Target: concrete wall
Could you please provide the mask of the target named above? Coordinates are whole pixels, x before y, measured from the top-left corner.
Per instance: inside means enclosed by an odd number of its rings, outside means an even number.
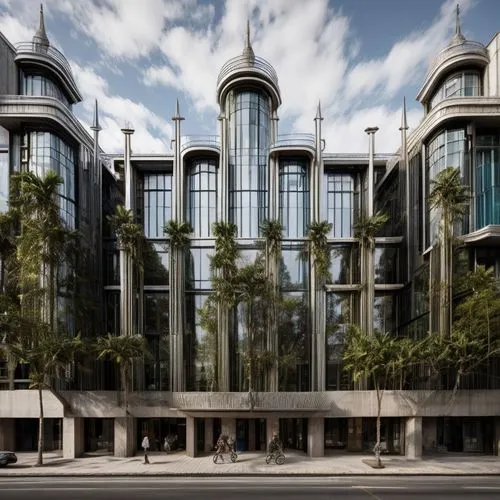
[[[499,55],[500,47],[500,35],[498,32],[488,45],[487,48],[490,60],[490,62],[486,68],[484,78],[484,96],[500,96],[500,59]]]
[[[127,457],[134,456],[136,449],[135,445],[136,427],[136,421],[131,417],[123,417],[115,417],[114,434],[114,455],[118,457]]]
[[[79,457],[84,453],[84,422],[83,418],[76,418],[68,417],[63,419],[63,457],[66,459],[71,459]]]
[[[308,456],[313,457],[320,457],[324,456],[324,426],[325,428],[324,418],[318,417],[314,418],[308,418],[308,431],[307,440],[308,438],[307,450]]]
[[[0,94],[13,95],[18,94],[18,69],[14,61],[15,55],[15,50],[12,45],[8,42],[4,36],[0,32]]]
[[[418,459],[422,457],[422,417],[411,417],[406,419],[405,428],[405,454],[408,459]]]
[[[17,390],[11,391],[3,389],[0,393],[0,418],[39,418],[39,406],[38,391],[34,390]],[[44,415],[47,418],[60,418],[64,416],[64,403],[50,391],[45,390],[43,393]]]

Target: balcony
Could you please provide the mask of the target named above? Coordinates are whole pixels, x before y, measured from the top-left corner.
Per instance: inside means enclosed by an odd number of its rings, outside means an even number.
[[[181,153],[185,153],[189,150],[207,150],[216,152],[220,152],[220,137],[212,135],[197,135],[193,136],[181,136]]]
[[[15,45],[16,53],[15,61],[19,63],[28,63],[48,69],[56,76],[65,89],[73,103],[80,102],[82,98],[74,79],[70,65],[64,55],[58,50],[51,46],[48,46],[33,42],[21,42]]]
[[[316,143],[314,134],[300,133],[291,134],[279,135],[277,140],[270,145],[270,152],[283,151],[306,151],[311,153],[315,153]]]

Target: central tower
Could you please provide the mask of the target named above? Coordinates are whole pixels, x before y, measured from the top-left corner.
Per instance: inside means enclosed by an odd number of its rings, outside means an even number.
[[[231,59],[221,68],[217,83],[217,100],[220,107],[221,135],[221,188],[219,192],[224,194],[220,208],[220,219],[230,221],[237,225],[239,238],[254,238],[259,236],[259,228],[263,221],[269,217],[269,170],[268,166],[269,146],[276,138],[277,109],[281,103],[281,99],[276,72],[268,62],[261,58],[255,56],[250,41],[249,23],[248,22],[244,48],[241,55]]]

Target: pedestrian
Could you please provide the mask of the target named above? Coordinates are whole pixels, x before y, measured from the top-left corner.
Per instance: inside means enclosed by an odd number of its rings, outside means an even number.
[[[148,450],[150,446],[149,439],[147,435],[148,434],[145,434],[141,445],[144,451],[144,464],[150,464],[148,457]]]

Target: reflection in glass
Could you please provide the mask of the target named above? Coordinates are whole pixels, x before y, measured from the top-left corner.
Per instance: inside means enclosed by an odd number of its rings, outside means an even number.
[[[434,108],[438,103],[447,98],[469,96],[481,96],[481,80],[478,72],[466,71],[468,72],[463,72],[455,73],[448,77],[438,90],[434,94],[430,103],[430,109]]]
[[[164,227],[167,221],[171,220],[171,211],[172,177],[170,174],[158,173],[146,173],[144,176],[144,230],[146,238],[164,238]]]
[[[476,144],[476,176],[475,181],[476,189],[476,229],[480,229],[491,224],[500,224],[500,150],[499,137],[496,135],[482,135],[477,137]]]
[[[115,335],[120,335],[120,295],[119,291],[105,291],[105,322],[106,334],[109,333]]]
[[[308,281],[308,260],[301,255],[302,245],[294,245],[296,246],[287,245],[282,248],[281,256],[280,277],[280,285],[282,289],[289,290],[307,289]]]
[[[326,386],[327,390],[346,390],[350,389],[349,376],[343,371],[342,356],[343,344],[348,325],[355,321],[353,310],[354,295],[351,293],[331,293],[327,293],[326,312]]]
[[[21,89],[22,95],[33,96],[43,96],[52,97],[57,99],[70,109],[72,106],[64,91],[52,80],[46,76],[36,75],[25,75],[22,84]]]
[[[200,322],[199,309],[203,308],[207,299],[207,295],[191,294],[186,294],[186,314],[187,328],[184,349],[185,347],[185,358],[187,362],[187,390],[192,391],[213,391],[215,386],[215,373],[217,350],[217,340],[214,334],[206,331],[201,327]]]
[[[270,137],[270,111],[268,99],[266,95],[257,91],[245,91],[234,94],[229,112],[229,209],[230,221],[237,225],[240,237],[258,237],[260,227],[267,216],[268,171],[267,164],[268,149]]]
[[[169,286],[169,281],[168,266],[169,262],[166,244],[154,243],[146,240],[144,247],[143,256],[144,286]]]
[[[211,289],[211,280],[210,257],[213,253],[213,248],[191,248],[190,252],[187,254],[186,263],[186,285],[187,289]]]
[[[188,219],[193,229],[194,237],[210,237],[212,224],[216,221],[217,207],[217,174],[216,161],[208,159],[195,159],[191,163],[188,173],[187,181],[188,197]]]
[[[331,261],[330,272],[332,280],[329,284],[353,284],[359,282],[359,253],[357,245],[333,245],[331,252]]]
[[[375,293],[374,301],[373,324],[374,331],[385,332],[391,332],[395,328],[396,322],[396,306],[395,297],[390,294]]]
[[[310,333],[308,321],[308,311],[307,294],[298,292],[282,293],[280,308],[278,312],[278,353],[279,391],[283,392],[290,391],[308,391],[310,378],[309,367],[309,353]]]
[[[283,226],[283,236],[291,238],[301,238],[305,236],[309,222],[309,186],[308,179],[307,164],[305,160],[289,160],[280,162],[279,179],[279,206],[280,220]]]
[[[354,174],[347,173],[325,172],[326,180],[327,219],[333,226],[329,237],[340,238],[348,238],[353,237],[353,225],[355,222],[355,218],[357,211],[358,196],[355,190],[355,179]]]
[[[375,283],[378,284],[391,284],[398,283],[398,248],[389,246],[378,246],[375,248],[374,255]]]
[[[169,376],[169,300],[168,293],[148,293],[144,295],[144,333],[147,340],[151,355],[145,359],[145,382],[147,390],[168,390]]]
[[[0,213],[6,212],[9,208],[8,204],[9,194],[10,175],[9,174],[9,154],[7,150],[4,151],[0,150]]]

